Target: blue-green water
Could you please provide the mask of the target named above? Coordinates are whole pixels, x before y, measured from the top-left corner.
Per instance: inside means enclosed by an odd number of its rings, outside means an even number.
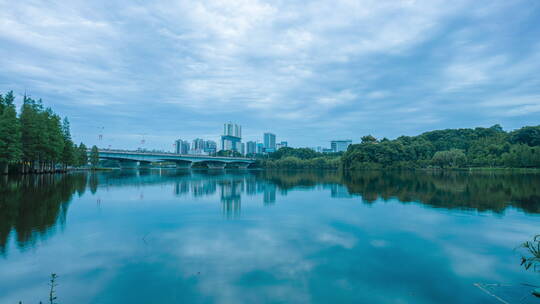
[[[0,303],[36,303],[48,301],[48,280],[52,272],[58,274],[57,294],[59,303],[497,303],[472,284],[477,283],[540,284],[540,273],[533,269],[525,270],[520,264],[521,252],[513,250],[521,243],[540,233],[540,174],[369,172],[344,175],[336,172],[201,171],[149,170],[145,171],[120,171],[49,176],[0,177]]]

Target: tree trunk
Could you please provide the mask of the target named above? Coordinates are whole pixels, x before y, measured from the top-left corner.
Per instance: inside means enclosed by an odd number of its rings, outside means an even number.
[[[7,162],[1,162],[0,165],[0,174],[2,174],[7,175],[8,173],[8,169],[9,167]]]

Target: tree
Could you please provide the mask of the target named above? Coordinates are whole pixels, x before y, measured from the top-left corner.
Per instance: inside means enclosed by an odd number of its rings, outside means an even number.
[[[90,154],[90,161],[92,168],[92,169],[96,169],[98,167],[99,163],[99,151],[97,146],[95,145],[93,146],[92,146]]]
[[[42,111],[42,105],[31,98],[24,96],[23,100],[23,104],[21,108],[20,120],[21,128],[21,137],[23,157],[24,164],[23,165],[23,172],[32,171],[36,170],[36,163],[43,158],[43,152],[40,147],[44,146],[40,142],[44,140],[43,131],[43,127],[44,121],[40,121],[40,114]]]
[[[432,159],[432,163],[441,167],[441,168],[450,167],[458,167],[463,166],[466,162],[466,157],[462,150],[456,149],[452,149],[448,151],[440,151],[436,152]]]
[[[70,129],[70,125],[68,120],[66,116],[62,123],[62,131],[64,147],[63,148],[61,160],[63,164],[65,171],[67,168],[67,166],[75,164],[76,158],[75,154],[74,145],[71,138]]]
[[[235,157],[242,157],[242,154],[236,151],[232,150],[221,150],[216,153],[216,156]]]
[[[15,109],[13,91],[8,92],[4,98],[0,97],[0,174],[7,174],[8,170],[9,164],[19,162],[22,156],[21,135],[19,120],[17,118],[17,114]]]
[[[540,146],[540,126],[533,127],[531,126],[527,126],[512,132],[510,136],[510,143],[521,143],[526,144],[530,146]]]
[[[42,113],[44,119],[46,123],[45,132],[45,136],[46,140],[41,142],[44,146],[42,147],[45,152],[44,160],[41,161],[41,167],[45,166],[47,170],[54,170],[55,164],[62,161],[62,156],[64,149],[64,138],[62,130],[61,120],[59,116],[53,113],[52,109],[48,108]]]
[[[88,160],[87,147],[81,142],[78,148],[77,149],[77,166],[82,167],[80,166],[85,166],[88,164]]]
[[[368,136],[363,136],[361,139],[361,141],[363,144],[368,143],[376,143],[377,141],[377,139],[371,135],[366,135]]]

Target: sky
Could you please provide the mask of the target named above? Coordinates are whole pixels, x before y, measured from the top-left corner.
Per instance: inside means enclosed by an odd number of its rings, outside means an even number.
[[[132,149],[139,148],[172,150],[175,139],[201,138],[218,140],[225,122],[231,121],[242,125],[243,141],[262,140],[263,132],[271,132],[294,147],[328,146],[332,139],[351,139],[357,143],[363,135],[392,138],[402,135],[416,135],[433,129],[485,127],[500,123],[506,131],[540,123],[540,0],[500,0],[403,0],[262,1],[252,0],[178,1],[32,0],[16,1],[0,0],[0,92],[15,91],[19,105],[24,94],[41,99],[57,113],[70,119],[74,141],[101,147]]]

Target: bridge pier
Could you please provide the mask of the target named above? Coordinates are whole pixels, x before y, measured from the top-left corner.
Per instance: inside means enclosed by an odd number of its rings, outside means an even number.
[[[130,160],[120,160],[118,161],[121,169],[137,169],[139,164],[139,162],[138,161]]]
[[[151,162],[141,161],[139,161],[139,168],[148,169],[150,169],[152,167]]]
[[[243,169],[247,169],[250,164],[248,163],[244,163],[240,162],[238,163],[230,163],[229,165],[233,168]]]
[[[190,161],[175,161],[177,170],[178,169],[189,169],[191,168],[193,163]]]
[[[206,166],[207,165],[209,169],[224,169],[226,164],[225,162],[209,161],[210,162],[206,162]]]

